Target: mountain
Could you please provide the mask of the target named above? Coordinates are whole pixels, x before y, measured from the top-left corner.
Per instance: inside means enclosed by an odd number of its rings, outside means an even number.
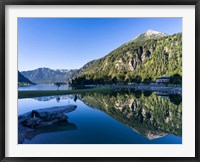
[[[93,60],[89,62],[79,69],[73,72],[69,78],[68,79],[69,83],[70,82],[74,79],[78,77],[79,77],[80,74],[86,69],[90,68],[90,66],[96,61],[94,60]]]
[[[140,35],[131,41],[128,42],[117,48],[107,55],[97,60],[93,61],[90,65],[80,72],[78,76],[71,81],[73,85],[79,84],[110,83],[117,83],[121,82],[124,83],[148,80],[154,80],[161,76],[171,76],[175,74],[182,75],[182,33],[178,33],[173,35],[167,36],[167,34],[150,30]]]
[[[156,39],[161,38],[169,35],[165,33],[152,30],[149,30],[144,33],[134,38],[132,41],[137,42],[146,41],[144,40],[152,39]]]
[[[69,77],[77,70],[73,69],[74,70],[60,69],[54,70],[47,68],[38,68],[38,69],[26,71],[22,71],[21,73],[26,77],[33,82],[37,83],[38,84],[49,84],[57,82],[66,82]]]
[[[18,85],[33,85],[36,84],[32,82],[18,71]]]

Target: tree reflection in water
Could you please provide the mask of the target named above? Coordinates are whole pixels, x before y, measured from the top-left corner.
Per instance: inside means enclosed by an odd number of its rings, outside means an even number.
[[[125,91],[127,92],[104,93],[90,93],[82,94],[80,98],[86,105],[90,106],[105,112],[113,118],[126,125],[137,132],[150,139],[159,138],[168,134],[173,134],[177,136],[182,136],[182,95],[180,94],[171,95],[163,97],[151,92],[145,92],[137,91],[131,92]]]

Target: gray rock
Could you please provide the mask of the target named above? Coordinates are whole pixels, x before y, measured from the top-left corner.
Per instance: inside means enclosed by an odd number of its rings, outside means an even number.
[[[37,117],[45,121],[50,121],[54,119],[56,119],[62,116],[62,114],[67,113],[68,113],[75,110],[77,106],[75,105],[68,105],[66,106],[54,107],[42,109],[34,110],[32,112],[33,116]]]
[[[33,110],[30,112],[18,116],[18,143],[20,144],[24,142],[24,139],[27,134],[28,133],[36,130],[40,128],[45,129],[47,129],[44,127],[49,127],[54,125],[55,124],[63,121],[67,121],[68,117],[64,114],[71,112],[75,110],[77,106],[75,105],[66,105],[68,106],[52,107],[43,109]]]
[[[54,124],[61,121],[65,121],[69,118],[67,116],[63,114],[63,115],[58,118],[54,119],[50,121],[42,121],[37,127],[37,128],[41,128],[53,125]]]
[[[37,127],[37,128],[41,128],[45,127],[50,126],[60,121],[58,120],[60,119],[53,119],[55,120],[44,122],[46,121],[41,122]]]
[[[28,119],[23,123],[26,127],[27,126],[33,128],[37,127],[42,121],[41,119],[36,117],[33,117]]]
[[[19,115],[18,118],[18,122],[21,122],[19,123],[23,122],[32,117],[32,113],[30,112],[26,113],[22,115]]]
[[[68,116],[67,116],[63,114],[63,115],[58,118],[59,121],[64,121],[68,119]]]

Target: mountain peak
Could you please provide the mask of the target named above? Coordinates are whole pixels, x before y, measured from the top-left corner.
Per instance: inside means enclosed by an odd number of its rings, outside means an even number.
[[[161,32],[156,31],[151,29],[148,30],[144,33],[147,35],[154,35],[167,36],[168,34]]]
[[[150,29],[145,32],[147,34],[159,34],[160,32]]]
[[[144,33],[139,35],[132,40],[132,41],[139,42],[144,41],[150,39],[157,39],[163,37],[168,36],[168,34],[161,32],[150,29],[148,30]]]

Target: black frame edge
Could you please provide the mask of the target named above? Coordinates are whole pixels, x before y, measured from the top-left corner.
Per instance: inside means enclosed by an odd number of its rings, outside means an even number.
[[[200,116],[200,111],[198,107],[196,107],[200,105],[200,97],[199,86],[198,82],[200,81],[200,76],[198,73],[200,70],[200,55],[199,57],[200,51],[200,0],[131,0],[86,0],[37,0],[0,0],[0,9],[1,13],[0,18],[0,37],[1,35],[0,44],[1,53],[0,58],[0,79],[1,77],[0,84],[0,96],[1,94],[0,101],[1,104],[0,113],[1,122],[0,127],[0,157],[1,162],[13,162],[30,161],[45,162],[64,161],[73,162],[86,161],[84,162],[91,161],[102,162],[102,161],[106,162],[111,161],[137,161],[139,162],[148,161],[152,162],[157,161],[170,162],[174,161],[195,162],[200,161],[200,129],[198,124],[200,123],[199,114]],[[195,144],[195,157],[193,158],[175,157],[177,158],[158,158],[154,157],[150,158],[146,157],[137,158],[124,158],[108,157],[110,158],[102,157],[69,157],[66,158],[62,157],[58,158],[54,157],[53,158],[47,157],[41,157],[43,158],[35,157],[30,157],[26,158],[18,157],[5,157],[5,6],[8,5],[195,5]]]
[[[6,5],[194,5],[200,0],[55,0],[57,1],[53,0],[4,0]]]
[[[166,162],[176,162],[174,161],[181,162],[196,162],[199,160],[197,159],[188,157],[184,158],[184,157],[179,158],[175,158],[171,157],[172,158],[166,157],[133,157],[135,158],[129,157],[91,157],[58,157],[60,158],[54,157],[41,157],[43,158],[36,157],[24,158],[20,157],[14,158],[14,157],[12,158],[6,158],[1,162],[33,162],[37,161],[38,162],[66,162],[64,161],[71,162],[108,162],[112,162],[110,161],[117,162],[161,162],[159,161]]]
[[[195,156],[198,160],[200,157],[200,147],[199,149],[200,145],[200,132],[199,125],[200,121],[199,117],[200,111],[199,112],[200,98],[199,86],[200,76],[199,72],[200,70],[200,66],[199,62],[200,58],[199,53],[200,55],[200,1],[196,3],[195,8]]]
[[[4,132],[0,134],[0,145],[1,143],[0,150],[0,155],[1,159],[4,159],[5,157],[5,5],[3,1],[0,6],[1,15],[0,20],[0,36],[1,34],[0,45],[1,52],[0,59],[0,69],[1,67],[0,74],[0,79],[1,77],[0,84],[0,97],[1,95],[0,101],[1,105],[0,112],[1,123],[0,132]]]

